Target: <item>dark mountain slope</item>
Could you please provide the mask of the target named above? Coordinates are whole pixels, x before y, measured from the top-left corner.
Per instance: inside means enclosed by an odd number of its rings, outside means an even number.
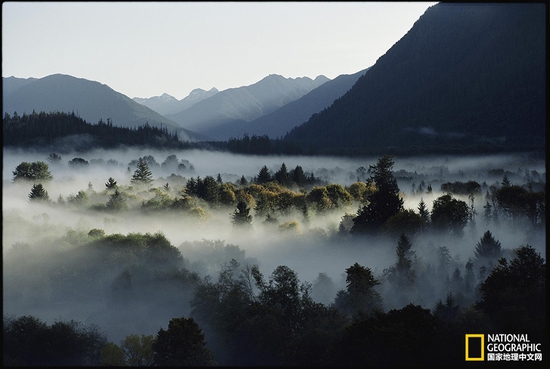
[[[285,105],[271,113],[254,120],[245,124],[243,128],[235,135],[239,137],[246,133],[250,135],[267,135],[272,138],[281,137],[287,133],[293,128],[305,122],[310,118],[312,114],[317,113],[328,107],[338,98],[346,93],[368,69],[349,75],[341,75],[321,85],[299,99],[291,102]]]
[[[12,114],[16,112],[20,115],[34,112],[73,112],[89,123],[95,124],[102,118],[104,122],[109,118],[115,126],[136,128],[148,122],[151,126],[166,127],[173,131],[177,130],[180,139],[193,139],[197,136],[192,132],[183,130],[174,122],[164,117],[150,109],[115,91],[108,86],[97,82],[61,74],[56,74],[35,80],[20,87],[7,95],[3,96],[3,113]]]
[[[350,91],[331,106],[285,136],[286,140],[296,140],[305,148],[313,148],[318,151],[346,152],[360,152],[374,148],[415,146],[420,147],[471,147],[500,142],[507,146],[544,145],[546,116],[545,9],[545,4],[463,4],[441,3],[429,8],[408,33],[387,52],[354,86]]]

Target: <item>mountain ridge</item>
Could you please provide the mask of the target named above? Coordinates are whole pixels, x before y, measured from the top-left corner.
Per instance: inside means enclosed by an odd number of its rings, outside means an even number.
[[[146,106],[164,116],[178,113],[187,109],[196,103],[212,96],[219,92],[214,86],[213,88],[208,91],[200,88],[193,89],[188,96],[180,100],[164,92],[161,96],[155,96],[148,98],[144,98],[134,97],[133,100],[141,104]]]
[[[188,109],[176,114],[166,115],[185,128],[211,137],[215,140],[227,140],[238,125],[269,113],[284,105],[301,97],[313,89],[328,81],[328,77],[318,76],[313,81],[310,77],[288,78],[275,74],[271,74],[252,85],[233,88],[221,91],[209,98],[196,103]]]
[[[27,83],[20,81],[22,85],[3,96],[3,114],[8,113],[29,114],[34,111],[39,112],[74,112],[85,121],[94,124],[100,121],[110,119],[114,126],[135,128],[147,123],[152,126],[165,127],[175,132],[184,140],[197,140],[203,137],[185,129],[182,129],[179,125],[111,88],[106,84],[64,74],[53,74],[42,78],[32,80]],[[6,80],[3,76],[3,85]],[[13,84],[8,81],[8,86]]]
[[[252,121],[244,123],[240,129],[235,131],[235,136],[241,136],[245,134],[251,135],[267,135],[272,138],[282,137],[292,129],[308,120],[310,116],[321,111],[329,106],[337,99],[346,93],[369,68],[367,68],[353,74],[346,74],[340,75],[312,90],[300,98],[284,105],[271,113],[262,116]]]

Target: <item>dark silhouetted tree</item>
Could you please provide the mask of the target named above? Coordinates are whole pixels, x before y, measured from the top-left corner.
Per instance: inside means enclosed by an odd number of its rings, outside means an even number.
[[[477,302],[476,307],[489,316],[497,325],[499,331],[528,333],[530,338],[536,342],[540,342],[543,338],[540,327],[544,326],[546,318],[545,300],[546,292],[546,263],[539,253],[530,245],[526,245],[515,250],[516,256],[509,262],[504,258],[499,259],[499,265],[494,268],[479,288],[481,295],[481,300]]]
[[[487,259],[498,260],[502,256],[502,252],[501,245],[499,241],[495,239],[488,229],[484,234],[480,241],[476,245],[474,253],[477,259]]]
[[[455,298],[453,296],[452,292],[449,292],[446,299],[444,304],[441,299],[437,302],[433,312],[434,316],[437,316],[446,321],[454,321],[457,317],[460,306],[456,302]]]
[[[342,312],[354,316],[361,316],[368,315],[382,308],[382,298],[374,288],[380,284],[374,277],[370,268],[365,267],[356,263],[346,269],[346,290],[339,290],[335,299],[334,306]]]
[[[373,181],[378,189],[367,197],[368,204],[360,209],[356,218],[354,218],[354,224],[351,230],[352,234],[375,234],[388,219],[403,210],[403,200],[399,195],[399,189],[395,177],[393,176],[392,169],[394,162],[391,156],[386,155],[378,159],[377,165],[369,166],[372,174],[367,184]]]
[[[283,162],[280,168],[274,175],[275,180],[285,187],[289,186],[291,179],[286,166]]]
[[[426,222],[427,224],[430,220],[430,215],[426,205],[423,199],[422,197],[418,206],[419,214]]]
[[[264,165],[261,169],[255,181],[258,184],[262,184],[267,183],[273,180],[269,170],[268,170],[267,166]]]
[[[171,319],[167,330],[160,329],[153,344],[153,358],[155,366],[200,366],[215,365],[214,357],[206,345],[203,334],[200,328],[193,318],[180,317]]]
[[[400,288],[404,288],[411,287],[415,282],[416,276],[415,272],[412,268],[412,258],[414,254],[411,250],[412,245],[407,236],[403,233],[402,233],[397,243],[396,252],[397,259],[396,264],[389,268],[386,273],[389,281],[393,283]]]
[[[449,194],[445,194],[434,200],[431,217],[433,227],[438,230],[454,235],[458,237],[462,237],[464,233],[464,229],[470,217],[470,213],[468,205],[463,201],[455,199]]]

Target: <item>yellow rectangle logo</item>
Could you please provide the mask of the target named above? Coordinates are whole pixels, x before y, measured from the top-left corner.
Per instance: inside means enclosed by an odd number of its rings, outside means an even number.
[[[484,334],[465,334],[465,361],[484,361]]]

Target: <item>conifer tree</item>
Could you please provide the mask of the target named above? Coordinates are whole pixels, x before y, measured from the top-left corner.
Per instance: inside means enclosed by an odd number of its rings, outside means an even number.
[[[127,209],[127,206],[126,201],[123,196],[119,191],[118,189],[115,189],[115,191],[110,197],[106,205],[106,209],[113,211],[119,211]]]
[[[132,176],[131,183],[136,184],[150,185],[153,181],[152,173],[150,170],[146,160],[142,158],[139,158],[137,164],[137,168]]]
[[[418,207],[419,213],[420,216],[427,222],[429,222],[429,212],[423,199],[422,197]]]
[[[267,166],[264,165],[261,169],[256,179],[256,183],[258,184],[262,184],[270,182],[272,179],[271,175],[267,167]]]
[[[252,221],[252,217],[250,214],[250,209],[244,201],[240,200],[237,205],[237,208],[232,215],[232,222],[234,226],[239,227],[251,227]]]
[[[414,270],[412,268],[412,259],[413,253],[411,250],[412,245],[407,236],[403,232],[398,241],[396,251],[397,261],[395,265],[389,268],[386,272],[390,281],[400,287],[409,287],[414,284],[416,277]]]
[[[106,188],[109,189],[114,189],[118,187],[117,185],[117,181],[116,181],[111,177],[110,176],[108,180],[105,184]]]
[[[51,201],[47,192],[44,188],[42,184],[36,184],[32,187],[31,191],[28,196],[31,201],[47,202]]]
[[[475,254],[476,258],[481,259],[483,258],[496,260],[500,258],[502,254],[501,245],[499,241],[495,239],[489,230],[487,230],[481,239],[477,244],[475,250]]]
[[[388,219],[403,210],[403,200],[399,195],[399,189],[395,177],[393,176],[392,169],[394,162],[391,156],[385,155],[379,159],[376,165],[370,167],[372,174],[367,184],[374,182],[378,190],[368,196],[368,204],[359,209],[357,217],[353,220],[354,224],[351,230],[352,234],[364,234],[366,233],[375,234]]]
[[[276,172],[274,177],[280,184],[286,187],[290,184],[290,177],[286,166],[283,162],[279,170],[279,171]]]

